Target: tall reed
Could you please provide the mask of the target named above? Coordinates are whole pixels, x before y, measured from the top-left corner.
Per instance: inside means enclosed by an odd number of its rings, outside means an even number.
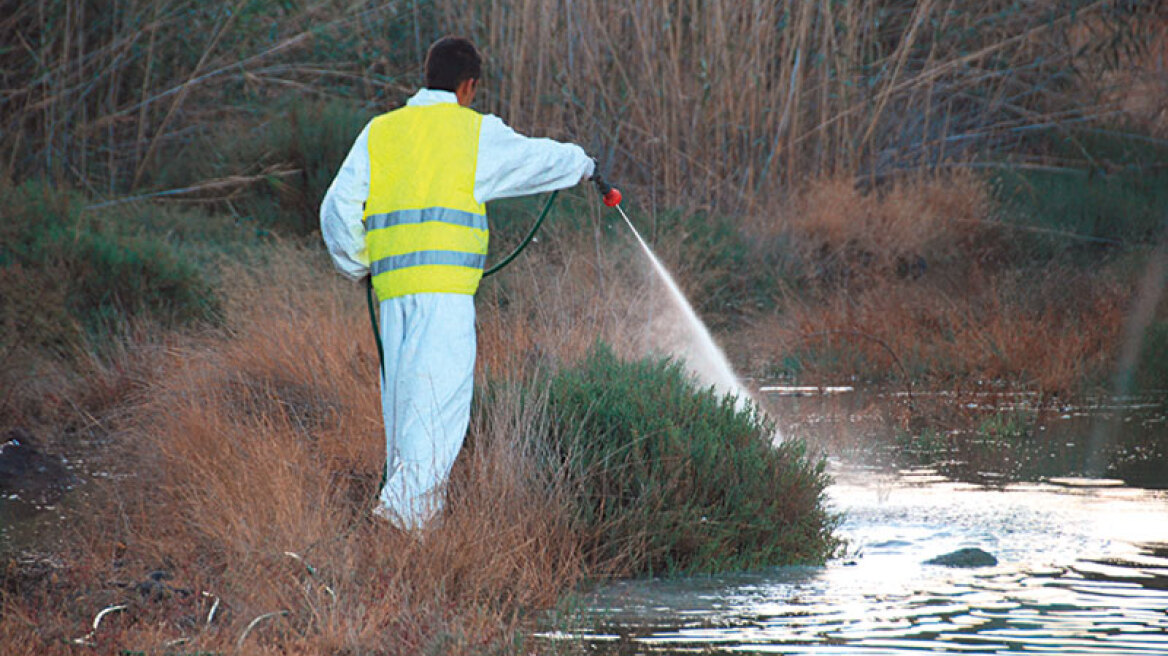
[[[95,197],[112,197],[152,185],[156,168],[180,156],[189,143],[210,137],[224,121],[249,121],[257,110],[283,98],[344,96],[370,99],[401,96],[397,77],[416,73],[421,56],[415,47],[401,47],[398,39],[427,17],[415,11],[403,13],[395,2],[345,2],[340,0],[288,3],[255,0],[209,3],[186,0],[19,0],[7,3],[0,25],[0,42],[8,45],[0,53],[0,153],[0,171],[10,177],[42,176],[86,190]],[[236,179],[218,187],[219,195],[250,182]]]
[[[1065,45],[1070,27],[1086,24],[1111,37],[1115,53],[1148,38],[1139,21],[1160,10],[1105,0],[1052,0],[1038,3],[878,0],[844,3],[795,0],[740,2],[717,0],[630,3],[601,0],[477,0],[470,2],[437,2],[447,23],[474,37],[487,54],[492,93],[486,103],[522,128],[577,138],[606,162],[616,162],[618,177],[644,185],[653,202],[667,206],[725,203],[739,207],[763,206],[794,184],[817,176],[843,174],[868,182],[892,175],[965,163],[987,153],[1002,154],[1034,131],[1107,118],[1119,110],[1114,98],[1081,93],[1074,76],[1083,54]],[[1032,164],[1046,163],[1032,153],[1021,157]]]
[[[645,187],[639,196],[664,205],[763,207],[794,184],[824,174],[845,174],[870,183],[903,172],[964,165],[987,154],[999,157],[1036,133],[1125,116],[1132,99],[1115,90],[1129,78],[1116,76],[1157,43],[1167,10],[1159,3],[1131,3],[1124,0],[965,1],[957,0],[767,1],[692,0],[668,3],[629,3],[606,0],[492,0],[413,2],[319,0],[304,4],[262,0],[209,3],[179,0],[19,0],[0,24],[0,41],[14,46],[0,53],[0,147],[7,176],[45,175],[107,198],[153,184],[155,168],[178,157],[224,121],[251,122],[289,98],[342,96],[375,108],[390,108],[420,82],[419,68],[426,40],[456,30],[474,37],[489,58],[482,105],[527,131],[576,139],[616,167],[619,178]],[[237,177],[216,187],[215,195],[262,180],[273,171],[232,171]],[[1016,164],[1039,166],[1062,164],[1033,149],[1012,156]]]

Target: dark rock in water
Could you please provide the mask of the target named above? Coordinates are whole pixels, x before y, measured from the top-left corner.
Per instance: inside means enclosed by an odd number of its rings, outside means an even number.
[[[39,450],[34,437],[25,429],[15,428],[0,436],[0,493],[16,494],[30,502],[41,503],[54,503],[73,481],[73,476],[65,467],[60,459]]]
[[[936,565],[950,567],[968,568],[987,567],[998,565],[998,561],[995,556],[979,548],[963,548],[950,553],[941,555],[923,562],[927,565]]]

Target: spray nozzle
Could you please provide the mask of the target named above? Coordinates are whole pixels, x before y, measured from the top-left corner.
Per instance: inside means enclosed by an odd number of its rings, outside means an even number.
[[[621,203],[622,199],[622,195],[620,191],[612,186],[604,180],[602,176],[597,172],[591,177],[597,186],[603,202],[607,207],[615,207]]]

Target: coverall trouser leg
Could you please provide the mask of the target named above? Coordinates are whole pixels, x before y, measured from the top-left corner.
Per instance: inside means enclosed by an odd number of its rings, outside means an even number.
[[[384,351],[384,377],[381,385],[383,414],[386,435],[387,481],[381,492],[379,512],[406,530],[419,528],[436,515],[441,508],[444,484],[463,443],[469,422],[476,351],[475,317],[473,296],[462,294],[432,293],[409,295],[380,302],[380,328]]]

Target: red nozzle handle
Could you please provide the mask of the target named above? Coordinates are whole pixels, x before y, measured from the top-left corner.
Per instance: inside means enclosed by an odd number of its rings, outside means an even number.
[[[618,205],[622,202],[622,195],[620,191],[608,184],[599,174],[595,174],[592,179],[595,182],[602,197],[604,204],[609,207],[614,207]]]

